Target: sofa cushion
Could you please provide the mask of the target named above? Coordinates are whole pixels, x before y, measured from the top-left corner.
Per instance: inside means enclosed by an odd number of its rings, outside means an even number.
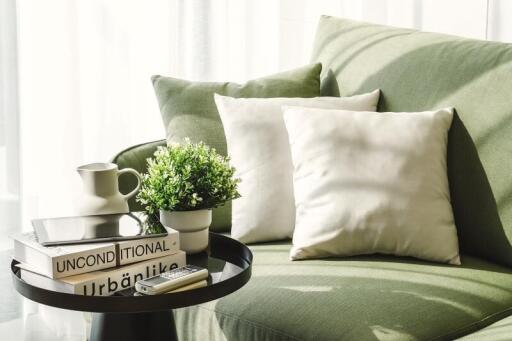
[[[321,64],[313,64],[304,67],[249,81],[243,84],[224,82],[196,82],[161,76],[153,76],[152,79],[166,131],[168,142],[181,142],[184,138],[188,137],[194,142],[202,141],[214,148],[222,155],[226,155],[226,142],[223,127],[214,100],[214,93],[239,98],[254,97],[258,98],[279,97],[317,97],[320,93],[320,80]],[[213,210],[213,220],[210,228],[214,231],[228,231],[231,225],[231,202]]]
[[[369,91],[378,87],[382,90],[379,111],[408,112],[431,110],[443,107],[456,107],[458,115],[454,119],[449,137],[448,152],[448,171],[453,209],[462,253],[469,253],[512,266],[512,183],[510,175],[512,171],[512,95],[512,45],[390,27],[324,16],[319,22],[312,60],[323,63],[323,94],[348,96]]]
[[[372,256],[325,260],[314,260],[291,262],[288,258],[291,243],[271,243],[251,246],[254,256],[253,275],[248,284],[238,291],[219,300],[193,307],[175,310],[175,315],[178,332],[183,340],[417,340],[450,339],[470,333],[510,314],[512,303],[512,271],[474,257],[462,256],[462,266],[441,265],[404,258],[380,256]]]

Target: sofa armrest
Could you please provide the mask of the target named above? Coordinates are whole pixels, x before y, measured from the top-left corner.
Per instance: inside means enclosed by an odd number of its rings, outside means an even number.
[[[112,158],[111,162],[116,163],[120,169],[127,168],[132,168],[136,170],[140,173],[146,172],[147,164],[146,160],[151,157],[152,157],[158,146],[166,146],[166,140],[160,140],[132,146],[120,152]],[[127,193],[136,187],[136,178],[130,174],[119,177],[119,188],[122,193]],[[139,211],[143,209],[135,200],[135,196],[129,199],[129,203],[130,211]]]

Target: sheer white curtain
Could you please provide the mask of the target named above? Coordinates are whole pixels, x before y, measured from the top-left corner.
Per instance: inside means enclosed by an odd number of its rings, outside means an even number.
[[[173,5],[165,1],[82,1],[64,0],[32,1],[18,1],[18,40],[19,52],[21,168],[22,192],[23,228],[30,228],[28,218],[36,216],[51,216],[74,213],[73,197],[82,189],[74,169],[80,164],[97,161],[106,161],[118,151],[132,144],[162,138],[163,132],[149,77],[156,73],[173,74],[172,61]]]
[[[30,229],[30,218],[73,214],[75,205],[73,200],[82,187],[74,168],[83,163],[107,160],[120,150],[133,144],[164,138],[164,131],[150,81],[151,74],[162,74],[198,80],[223,80],[242,81],[308,63],[316,25],[321,13],[385,24],[460,35],[468,37],[512,42],[512,2],[505,0],[212,0],[17,0],[0,0],[0,236],[0,247],[11,246],[5,237],[12,230]],[[64,316],[82,316],[63,314],[57,319],[45,313],[42,324],[52,326],[54,339],[68,339],[71,332],[81,336],[82,328],[71,328]]]
[[[7,0],[0,0],[0,235],[6,235],[19,229],[20,211],[20,204],[19,197],[20,193],[19,170],[19,127],[17,83],[17,63],[16,12],[15,2]],[[12,247],[10,240],[0,237],[0,250],[4,250]]]
[[[154,0],[150,1],[94,0],[23,0],[18,2],[18,39],[21,181],[23,227],[29,229],[29,217],[73,214],[74,198],[81,189],[79,179],[74,170],[77,165],[88,162],[107,160],[119,150],[130,145],[164,137],[163,130],[149,77],[157,73],[199,80],[228,80],[241,81],[307,63],[318,18],[322,13],[381,23],[456,34],[483,39],[488,38],[511,39],[510,25],[504,17],[506,1],[458,0],[445,1],[375,0],[354,1],[316,0],[212,0]]]

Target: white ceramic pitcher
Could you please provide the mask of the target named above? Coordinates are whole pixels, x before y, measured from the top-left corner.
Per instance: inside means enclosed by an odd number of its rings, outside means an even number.
[[[129,168],[119,170],[117,165],[113,163],[93,163],[78,167],[76,171],[80,174],[84,186],[84,190],[79,207],[79,213],[82,215],[93,215],[104,214],[125,213],[129,212],[128,199],[135,195],[138,191],[141,185],[141,176],[136,170]],[[137,185],[134,190],[126,194],[122,194],[119,190],[118,177],[126,173],[131,173],[137,177]]]

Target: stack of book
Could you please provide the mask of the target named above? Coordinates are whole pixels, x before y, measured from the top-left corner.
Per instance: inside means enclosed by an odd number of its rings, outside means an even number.
[[[21,278],[30,284],[50,290],[90,296],[107,296],[119,291],[129,288],[134,287],[136,282],[185,265],[186,261],[186,254],[179,249],[179,235],[177,231],[156,237],[142,236],[138,239],[120,241],[53,246],[42,246],[38,241],[34,232],[25,233],[14,235],[14,259],[20,262],[19,265]]]

